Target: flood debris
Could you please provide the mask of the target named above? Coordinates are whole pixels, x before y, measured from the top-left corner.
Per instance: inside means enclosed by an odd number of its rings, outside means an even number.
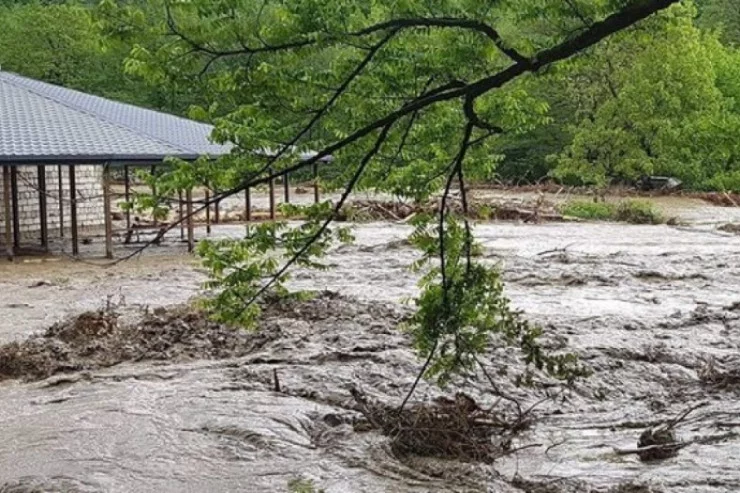
[[[740,361],[734,360],[722,362],[715,358],[707,358],[697,372],[699,380],[703,385],[714,390],[732,390],[736,388],[740,385]]]
[[[740,194],[724,192],[707,192],[705,193],[700,193],[691,195],[717,206],[728,207],[738,207],[740,203]]]
[[[310,300],[293,297],[267,297],[262,303],[263,310],[258,330],[250,331],[213,321],[202,311],[190,305],[162,307],[131,317],[123,317],[116,305],[109,302],[99,310],[85,312],[55,324],[42,333],[29,338],[0,346],[0,381],[7,379],[38,380],[57,374],[110,367],[124,362],[155,361],[179,362],[197,360],[236,358],[258,351],[268,343],[284,336],[282,327],[287,319],[310,323],[339,320],[348,320],[363,313],[369,320],[386,321],[392,327],[404,320],[409,311],[380,303],[366,303],[329,291],[320,291],[312,294]],[[347,354],[338,354],[335,359],[340,360],[362,357],[365,352],[353,347]],[[271,387],[281,391],[280,377],[276,370],[270,373]]]
[[[0,346],[0,380],[9,379],[38,380],[60,373],[109,367],[127,361],[164,360],[218,359],[243,355],[262,345],[273,336],[269,331],[250,333],[210,321],[203,313],[188,307],[177,307],[148,314],[132,324],[123,322],[118,312],[104,309],[84,313],[53,325],[45,332],[21,342],[15,342]]]
[[[637,446],[638,448],[636,452],[639,458],[644,462],[667,459],[676,456],[679,450],[686,445],[677,440],[674,430],[670,428],[659,427],[645,430],[640,436]]]
[[[730,233],[736,234],[740,234],[740,224],[734,223],[727,223],[722,225],[721,225],[717,228],[718,230]]]
[[[596,488],[583,481],[572,479],[557,478],[553,479],[537,481],[516,476],[512,481],[512,485],[524,493],[664,493],[664,490],[651,485],[633,482],[625,482],[605,490]]]
[[[681,449],[700,440],[688,441],[681,441],[677,438],[676,429],[694,411],[707,405],[705,401],[690,407],[675,418],[644,430],[641,434],[635,449],[619,449],[615,448],[615,452],[619,455],[637,454],[642,462],[649,462],[663,460],[670,458],[675,457]]]
[[[558,222],[570,220],[557,211],[556,205],[541,198],[533,200],[516,199],[501,200],[469,198],[468,203],[468,217],[472,219],[483,220],[518,221],[527,222]],[[356,200],[343,207],[337,220],[359,222],[388,220],[387,221],[407,222],[419,214],[437,214],[441,206],[441,199],[434,198],[425,202],[417,203],[394,201],[372,200]],[[461,198],[453,196],[448,199],[447,208],[457,214],[463,214],[463,206]]]
[[[351,392],[359,410],[372,428],[379,430],[385,435],[391,438],[391,446],[397,455],[415,455],[457,460],[463,462],[477,462],[490,463],[508,452],[511,448],[512,426],[492,410],[484,409],[471,397],[459,391],[453,398],[439,398],[430,403],[416,403],[400,409],[370,399],[356,387],[352,387]]]

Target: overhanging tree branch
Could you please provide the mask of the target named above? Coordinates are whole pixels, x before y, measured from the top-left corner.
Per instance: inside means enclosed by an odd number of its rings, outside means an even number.
[[[326,231],[332,221],[334,221],[357,184],[368,165],[380,150],[387,137],[391,127],[390,125],[382,129],[372,149],[366,153],[354,174],[346,186],[344,191],[331,213],[323,222],[319,228],[293,256],[280,268],[276,274],[272,276],[268,282],[264,284],[254,296],[245,303],[245,310],[258,299],[296,263]]]
[[[541,51],[529,59],[518,62],[495,74],[468,84],[457,81],[438,88],[416,98],[394,111],[363,126],[344,138],[325,147],[306,160],[296,163],[281,170],[265,174],[266,168],[258,175],[244,180],[234,187],[214,196],[200,208],[168,226],[163,234],[211,205],[248,188],[267,183],[272,180],[320,162],[325,158],[351,145],[377,130],[390,127],[400,119],[436,104],[457,99],[473,102],[477,97],[502,86],[527,72],[533,72],[553,63],[566,59],[594,45],[610,35],[626,28],[678,2],[678,0],[638,0],[601,21],[594,23],[586,30],[552,48]],[[314,42],[306,40],[282,46],[274,46],[264,51],[277,51],[294,48],[298,44],[305,46]],[[209,48],[206,52],[216,55],[223,53]],[[194,48],[198,47],[197,43],[185,40]],[[139,254],[139,250],[126,257]],[[235,54],[245,52],[238,49]]]

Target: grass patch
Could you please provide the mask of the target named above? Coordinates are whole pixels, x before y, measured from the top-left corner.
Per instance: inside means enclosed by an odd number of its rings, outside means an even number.
[[[588,220],[625,222],[633,224],[661,224],[666,221],[658,209],[650,201],[628,199],[617,203],[595,202],[584,200],[576,200],[567,202],[560,208],[560,212],[565,216],[575,217]]]
[[[574,200],[568,202],[562,206],[560,211],[563,215],[568,216],[591,220],[603,220],[605,221],[614,219],[614,209],[613,204],[602,202],[596,202],[584,200]]]

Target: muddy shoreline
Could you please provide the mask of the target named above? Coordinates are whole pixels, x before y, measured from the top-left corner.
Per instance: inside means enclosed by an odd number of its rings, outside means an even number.
[[[387,222],[356,226],[357,244],[340,248],[326,259],[334,268],[325,272],[297,272],[292,287],[343,293],[272,313],[259,344],[253,344],[254,335],[162,330],[131,348],[113,344],[120,358],[36,375],[33,382],[10,378],[1,382],[0,491],[286,491],[289,480],[307,478],[328,492],[505,491],[559,492],[563,491],[716,493],[740,490],[740,439],[733,435],[740,425],[740,237],[715,229],[733,210],[681,204],[691,225],[683,227],[600,224],[480,224],[476,232],[485,247],[485,260],[503,266],[512,303],[545,329],[551,347],[571,347],[595,373],[557,401],[538,407],[536,424],[516,445],[540,444],[488,465],[395,456],[381,433],[356,433],[347,422],[354,418],[349,387],[359,384],[370,396],[391,403],[401,400],[420,364],[395,326],[408,308],[399,301],[415,293],[415,281],[405,269],[417,254],[401,242],[409,227]],[[165,248],[160,252],[108,270],[65,261],[0,267],[0,343],[21,342],[63,320],[114,303],[124,326],[143,316],[168,319],[173,305],[182,305],[198,293],[203,274],[191,260]],[[704,402],[678,430],[680,439],[692,442],[675,457],[651,465],[613,450],[634,447],[643,428]],[[106,354],[106,345],[87,347],[106,333],[80,338],[61,327],[49,334],[73,347],[76,359]],[[469,379],[465,390],[485,404],[494,402],[483,379]],[[539,401],[543,393],[511,387],[505,389],[527,404]],[[492,352],[486,359],[492,369],[512,362],[506,352]],[[215,228],[216,235],[237,236],[244,231],[240,225]],[[439,396],[439,390],[423,384],[419,399]],[[132,340],[130,332],[112,333],[115,341]],[[41,358],[30,367],[43,370],[51,358]],[[274,390],[274,371],[279,373],[281,393]],[[51,355],[57,343],[40,346]]]

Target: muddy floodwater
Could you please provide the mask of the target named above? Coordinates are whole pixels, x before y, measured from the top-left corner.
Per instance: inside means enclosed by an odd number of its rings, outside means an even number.
[[[333,292],[307,302],[267,310],[260,334],[184,334],[157,319],[197,295],[204,277],[194,260],[168,247],[109,269],[63,260],[0,266],[0,343],[21,342],[60,321],[109,305],[126,325],[148,316],[153,342],[135,337],[114,349],[126,357],[94,359],[112,348],[96,343],[94,333],[71,353],[71,336],[62,329],[39,345],[45,355],[59,353],[76,365],[50,370],[50,377],[4,379],[0,384],[0,492],[287,492],[291,479],[309,479],[327,492],[530,491],[599,491],[740,492],[740,335],[740,236],[718,231],[718,224],[740,219],[738,210],[683,203],[668,206],[688,224],[676,227],[578,223],[529,225],[508,223],[478,225],[475,232],[485,247],[484,260],[502,266],[512,303],[545,328],[548,345],[573,348],[594,374],[558,399],[538,406],[536,424],[514,444],[525,448],[490,465],[395,456],[382,434],[353,432],[350,387],[356,384],[371,396],[393,404],[401,401],[421,365],[396,327],[409,310],[400,301],[416,293],[416,279],[405,269],[417,254],[402,242],[410,228],[389,222],[357,225],[355,245],[340,247],[327,258],[333,269],[323,272],[296,272],[292,287]],[[675,458],[644,464],[634,455],[618,455],[614,449],[634,448],[643,429],[701,403],[678,427],[679,438],[688,443]],[[495,401],[482,380],[470,379],[465,390],[485,404]],[[526,405],[540,401],[543,392],[506,388]],[[214,235],[239,236],[244,226],[216,226]],[[492,352],[486,360],[493,367],[507,363],[507,356]],[[422,384],[417,398],[437,396],[439,390]],[[274,390],[275,370],[279,376],[281,391]]]

